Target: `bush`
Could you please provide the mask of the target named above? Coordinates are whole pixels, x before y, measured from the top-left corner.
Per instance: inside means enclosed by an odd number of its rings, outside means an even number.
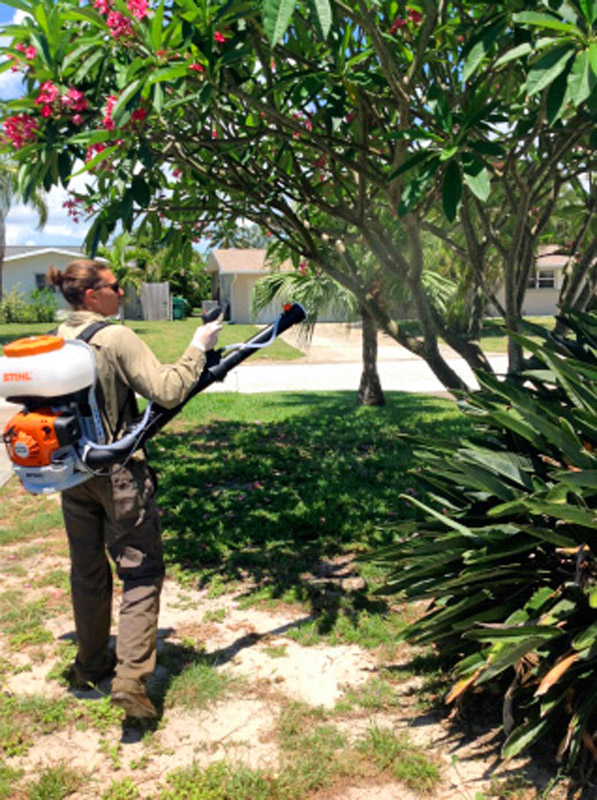
[[[46,322],[50,323],[54,321],[58,305],[56,295],[52,289],[47,288],[36,289],[30,293],[27,307],[27,313],[31,314],[31,319],[23,320],[27,322]]]
[[[30,292],[28,300],[15,288],[5,294],[0,304],[0,323],[14,323],[53,322],[58,308],[58,302],[55,294],[50,288],[36,289]]]
[[[403,638],[416,643],[433,643],[454,668],[457,681],[447,697],[450,702],[491,684],[502,692],[506,758],[514,755],[553,731],[564,731],[557,754],[572,766],[585,743],[596,755],[592,736],[597,724],[597,596],[595,548],[592,544],[597,526],[597,315],[572,315],[565,320],[577,338],[560,339],[533,326],[533,334],[543,339],[540,345],[522,336],[516,337],[532,356],[521,373],[501,381],[490,375],[477,375],[482,389],[466,399],[462,408],[478,422],[477,435],[458,442],[419,442],[420,479],[426,491],[425,503],[409,495],[407,499],[425,514],[425,521],[404,523],[397,527],[398,541],[375,558],[392,569],[385,591],[412,600],[432,600],[427,613],[408,628]]]
[[[26,304],[22,293],[13,288],[10,292],[4,294],[2,301],[0,303],[0,323],[4,324],[7,323],[21,322],[25,311]]]

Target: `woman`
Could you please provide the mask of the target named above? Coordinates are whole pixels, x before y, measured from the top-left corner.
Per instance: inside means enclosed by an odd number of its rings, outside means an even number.
[[[95,684],[115,671],[111,699],[132,717],[153,718],[158,713],[147,695],[145,685],[156,664],[156,643],[159,600],[164,574],[160,521],[155,499],[155,483],[144,453],[138,450],[126,464],[115,465],[106,472],[62,493],[62,507],[71,556],[71,588],[78,647],[74,668],[79,685]],[[137,414],[135,394],[171,408],[183,401],[197,380],[205,363],[205,353],[216,345],[221,322],[212,322],[198,328],[188,348],[174,365],[163,365],[135,333],[123,325],[109,324],[99,328],[88,341],[96,357],[100,411],[108,441],[113,441]],[[63,272],[52,268],[47,275],[73,309],[57,332],[66,339],[75,339],[93,326],[117,315],[123,291],[106,263],[81,258],[70,263]],[[115,563],[117,573],[123,583],[116,651],[115,655],[108,647],[111,621],[112,575],[106,549]]]

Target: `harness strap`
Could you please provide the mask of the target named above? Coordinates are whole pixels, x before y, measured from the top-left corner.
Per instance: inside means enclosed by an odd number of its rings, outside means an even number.
[[[111,435],[114,436],[123,429],[126,406],[130,407],[132,418],[136,417],[139,413],[136,397],[134,392],[129,386],[126,399],[123,407],[119,409],[118,419],[114,430]],[[105,320],[92,323],[77,335],[76,339],[89,343],[93,336],[100,330],[112,324],[111,322]],[[97,390],[100,395],[100,399],[103,401],[101,386],[98,381]]]

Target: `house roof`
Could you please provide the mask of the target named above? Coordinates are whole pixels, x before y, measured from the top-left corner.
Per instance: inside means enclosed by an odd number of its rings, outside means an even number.
[[[220,248],[211,250],[207,260],[207,271],[225,274],[251,274],[264,275],[268,272],[267,251],[263,249]],[[282,265],[282,269],[292,269],[290,262],[286,262]]]
[[[15,260],[28,257],[32,255],[49,255],[57,253],[73,256],[80,256],[85,253],[84,249],[80,247],[56,246],[9,246],[5,247],[4,261]]]
[[[544,245],[539,247],[536,263],[537,268],[545,269],[561,269],[565,267],[569,259],[569,257],[561,253],[562,246],[553,244],[555,245]]]

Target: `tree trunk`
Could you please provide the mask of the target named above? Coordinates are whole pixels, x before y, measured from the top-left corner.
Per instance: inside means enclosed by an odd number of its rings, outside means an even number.
[[[0,302],[2,301],[3,295],[3,266],[5,255],[5,217],[4,213],[0,209]]]
[[[377,326],[372,316],[361,306],[360,310],[362,322],[362,349],[363,369],[357,399],[358,405],[373,406],[381,406],[385,404],[385,399],[377,369]]]

